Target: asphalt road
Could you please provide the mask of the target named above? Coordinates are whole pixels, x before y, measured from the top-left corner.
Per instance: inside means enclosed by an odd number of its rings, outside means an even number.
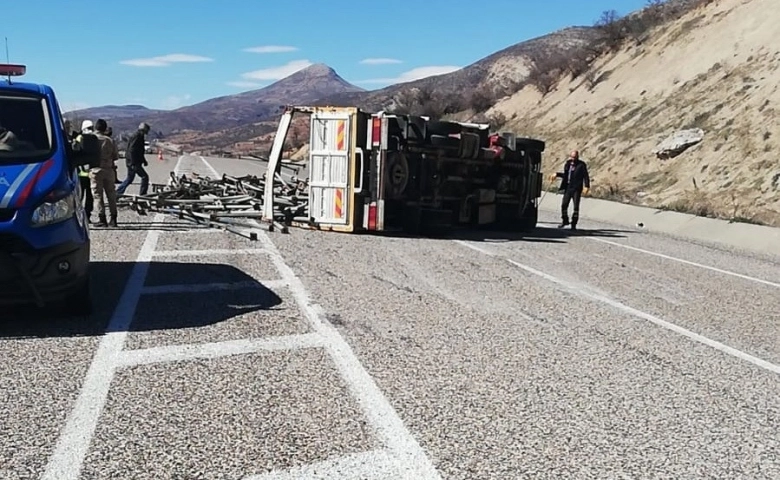
[[[443,240],[348,235],[292,229],[290,235],[264,232],[254,242],[230,233],[200,229],[168,218],[121,212],[119,229],[93,229],[95,315],[89,320],[63,320],[30,311],[11,312],[0,324],[0,479],[365,479],[664,478],[779,479],[780,471],[780,261],[585,221],[576,235],[553,228],[554,217],[545,216],[537,233],[524,237],[466,237]],[[241,174],[262,171],[262,164],[245,160],[148,157],[153,181],[164,184],[170,171]]]

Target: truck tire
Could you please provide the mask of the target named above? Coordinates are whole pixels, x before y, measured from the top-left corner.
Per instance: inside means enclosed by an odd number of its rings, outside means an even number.
[[[516,138],[516,147],[518,150],[522,148],[542,152],[544,152],[546,147],[546,143],[541,140],[529,138]]]
[[[403,194],[407,187],[410,175],[410,168],[408,160],[402,151],[396,151],[394,152],[388,152],[386,171],[387,192],[389,198],[393,199],[402,198]]]

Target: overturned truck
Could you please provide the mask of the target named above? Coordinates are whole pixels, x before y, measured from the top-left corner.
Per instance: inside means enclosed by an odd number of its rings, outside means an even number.
[[[542,192],[541,162],[546,143],[542,140],[518,137],[513,133],[493,133],[489,124],[438,121],[420,116],[365,112],[355,107],[291,107],[284,110],[271,151],[266,178],[277,176],[282,162],[282,151],[294,114],[310,115],[310,139],[308,156],[301,168],[308,173],[308,203],[300,209],[288,209],[282,223],[286,225],[345,232],[404,231],[411,233],[434,233],[457,227],[527,230],[536,227],[539,198]],[[262,204],[262,220],[272,224],[279,222],[279,205],[273,189],[266,187]]]

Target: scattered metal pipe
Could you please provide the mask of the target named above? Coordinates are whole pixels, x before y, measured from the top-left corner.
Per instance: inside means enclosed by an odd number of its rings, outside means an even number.
[[[262,226],[258,221],[262,219],[264,198],[267,186],[273,189],[274,208],[272,221],[268,225],[269,231],[278,230],[283,233],[289,233],[288,226],[294,218],[304,218],[308,213],[308,179],[301,180],[295,175],[299,171],[295,169],[295,174],[275,172],[273,181],[269,182],[265,176],[248,175],[239,177],[223,174],[221,178],[214,179],[193,174],[176,176],[172,171],[167,184],[152,184],[151,193],[144,195],[122,195],[117,202],[120,206],[130,208],[142,216],[152,212],[163,213],[201,225],[224,230],[255,240],[258,235],[254,232],[247,232],[241,229],[256,229]]]

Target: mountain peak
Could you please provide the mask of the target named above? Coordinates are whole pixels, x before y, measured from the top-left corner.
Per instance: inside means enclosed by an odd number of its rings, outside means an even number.
[[[266,92],[273,90],[280,90],[302,92],[309,90],[314,94],[319,95],[326,95],[338,93],[363,91],[364,90],[349,83],[343,78],[331,67],[323,63],[315,63],[286,77],[263,89]]]
[[[305,73],[312,76],[327,76],[329,77],[334,76],[338,76],[335,70],[326,64],[324,63],[317,63],[309,66],[299,72]]]

